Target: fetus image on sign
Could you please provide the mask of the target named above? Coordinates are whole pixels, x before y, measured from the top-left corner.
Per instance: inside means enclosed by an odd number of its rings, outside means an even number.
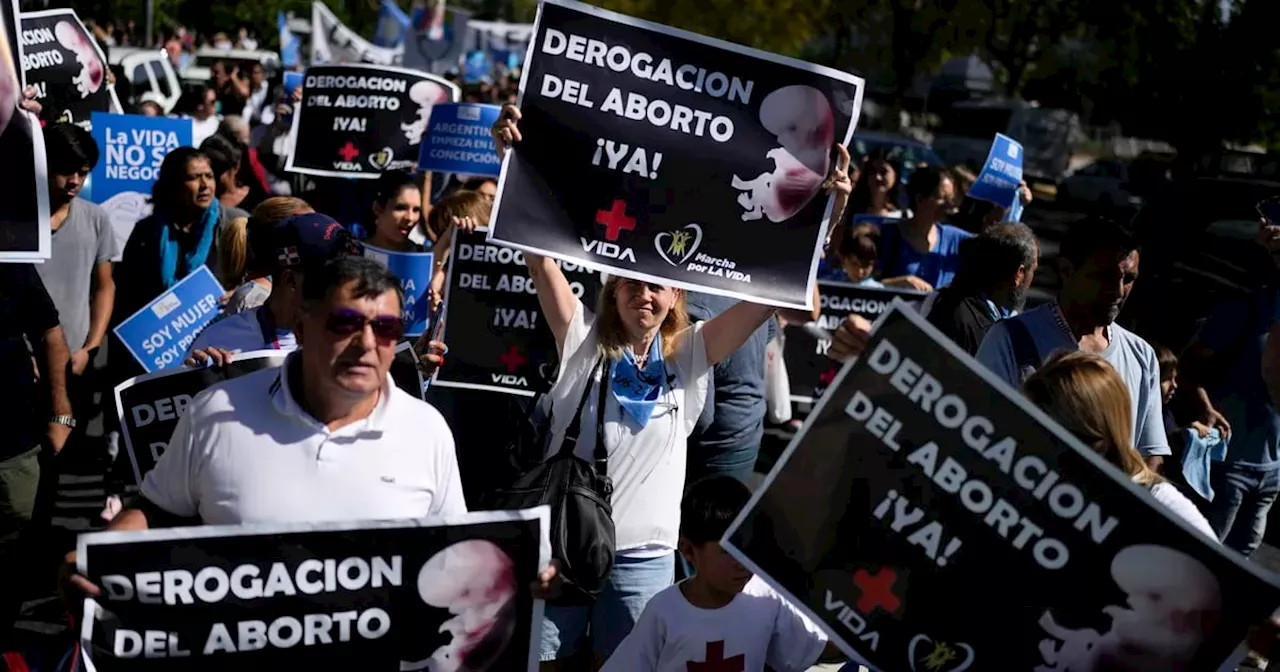
[[[745,211],[742,216],[743,222],[766,218],[775,223],[787,220],[804,208],[819,192],[829,169],[829,152],[834,141],[834,115],[826,96],[819,90],[804,85],[792,85],[770,92],[761,105],[760,120],[765,129],[776,136],[781,147],[770,150],[765,156],[774,162],[774,170],[749,180],[734,175],[732,182],[733,188],[747,193],[739,194],[738,203]]]
[[[104,69],[93,44],[86,38],[85,34],[68,21],[59,21],[55,27],[55,35],[60,45],[74,54],[76,61],[82,69],[72,80],[82,98],[86,98],[100,89],[105,77]]]
[[[419,571],[417,586],[420,597],[427,605],[448,610],[454,616],[441,625],[439,631],[451,635],[452,640],[439,648],[427,659],[415,662],[401,662],[401,671],[456,672],[480,672],[487,670],[499,660],[510,642],[516,628],[516,577],[513,562],[500,547],[486,540],[468,540],[451,545],[430,558]]]
[[[401,127],[410,146],[419,144],[427,128],[432,109],[435,104],[450,102],[451,98],[450,91],[441,85],[428,81],[421,81],[412,85],[409,90],[409,98],[419,106],[416,120],[410,123],[403,123]]]
[[[1110,630],[1102,633],[1092,629],[1070,629],[1058,624],[1048,610],[1041,616],[1040,625],[1051,638],[1040,641],[1039,650],[1045,664],[1036,667],[1035,672],[1109,672],[1158,670],[1172,672],[1188,672],[1197,651],[1218,623],[1221,611],[1221,594],[1217,578],[1198,560],[1174,549],[1151,545],[1134,545],[1121,550],[1112,561],[1111,570],[1113,580],[1128,595],[1126,606],[1105,606],[1101,611],[1112,620]]]

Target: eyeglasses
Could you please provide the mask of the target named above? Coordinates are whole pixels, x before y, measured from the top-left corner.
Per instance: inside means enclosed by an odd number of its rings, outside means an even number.
[[[381,342],[396,342],[404,335],[405,327],[402,318],[393,316],[381,316],[370,318],[357,311],[348,309],[340,309],[329,314],[326,324],[327,330],[338,337],[347,337],[363,330],[366,325],[371,327],[375,337]]]

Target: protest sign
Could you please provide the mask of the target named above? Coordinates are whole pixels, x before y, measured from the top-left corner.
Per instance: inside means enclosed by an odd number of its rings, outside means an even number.
[[[131,378],[115,387],[116,406],[122,432],[137,484],[141,484],[143,476],[152,468],[166,448],[179,419],[195,395],[217,383],[266,368],[281,366],[288,352],[279,350],[264,350],[237,354],[225,366],[192,368],[180,366]]]
[[[416,167],[420,141],[426,129],[433,105],[458,99],[459,89],[447,80],[407,69],[384,66],[348,64],[309,67],[304,76],[303,98],[294,115],[291,133],[294,150],[288,160],[286,170],[311,175],[376,179],[383,171]]]
[[[92,200],[102,206],[111,219],[117,243],[116,249],[122,254],[135,223],[151,214],[150,195],[165,156],[176,147],[193,145],[193,127],[190,119],[111,114],[96,112],[91,115],[93,137],[101,151],[99,160],[92,170]]]
[[[428,130],[420,147],[418,166],[421,170],[498,177],[501,168],[489,129],[497,120],[501,110],[500,106],[464,103],[436,104],[432,109]]]
[[[312,3],[311,64],[368,63],[382,65],[398,64],[403,60],[403,45],[393,48],[384,48],[373,44],[340,21],[324,3],[318,0]]]
[[[1181,518],[971,358],[903,302],[897,301],[879,320],[863,356],[846,366],[723,540],[728,550],[818,621],[844,651],[885,670],[1053,670],[1129,672],[1211,670],[1230,657],[1250,626],[1266,618],[1280,602],[1280,584]]]
[[[0,0],[0,158],[0,184],[4,185],[5,198],[0,199],[0,262],[40,262],[51,257],[51,236],[47,170],[42,131],[37,118],[19,108],[26,82],[23,69],[24,51],[19,35],[19,13],[17,0]]]
[[[472,233],[456,231],[449,266],[442,340],[449,345],[449,353],[434,380],[438,386],[494,391],[526,396],[545,391],[549,382],[554,380],[558,357],[554,338],[543,319],[533,284],[520,251],[486,242],[487,230],[481,228]],[[601,282],[598,274],[576,264],[559,262],[576,296],[593,311]]]
[[[912,290],[865,287],[846,282],[819,281],[820,303],[820,316],[817,322],[806,325],[789,324],[785,329],[784,359],[788,374],[792,400],[812,403],[822,396],[840,368],[840,364],[827,356],[833,334],[849,314],[856,314],[873,322],[888,309],[894,298],[900,296],[907,300],[919,300],[926,294]]]
[[[285,100],[291,100],[294,93],[303,83],[303,72],[283,72],[283,89]]]
[[[119,324],[113,331],[143,368],[149,373],[180,364],[200,331],[217,316],[220,310],[219,300],[225,292],[214,274],[204,265],[190,273],[166,292],[152,301]]]
[[[140,672],[293,669],[386,671],[417,670],[536,670],[542,604],[528,588],[551,559],[548,537],[549,511],[546,506],[528,510],[473,513],[408,521],[330,522],[174,528],[132,532],[104,532],[81,535],[77,543],[78,571],[103,589],[100,597],[86,599],[80,639],[87,669],[99,672],[127,670]]]
[[[568,0],[548,0],[540,4],[530,55],[521,75],[521,140],[506,159],[491,222],[490,240],[632,278],[782,306],[810,307],[814,257],[820,252],[832,201],[821,188],[834,163],[834,144],[850,141],[861,107],[863,80],[850,74],[643,21]]]
[[[54,9],[22,14],[23,67],[29,84],[37,88],[37,100],[43,105],[41,114],[46,120],[73,123],[90,130],[93,112],[122,112],[121,106],[114,89],[107,81],[108,64],[97,43],[72,9]]]
[[[983,167],[968,192],[967,196],[994,203],[1009,210],[1005,221],[1020,221],[1022,206],[1018,193],[1019,185],[1023,178],[1023,147],[1017,141],[1002,134],[996,134]]]
[[[365,256],[376,260],[397,276],[401,282],[404,296],[403,315],[406,336],[416,337],[424,332],[431,313],[431,303],[429,299],[430,282],[434,271],[434,254],[430,252],[421,253],[396,252],[365,244]]]

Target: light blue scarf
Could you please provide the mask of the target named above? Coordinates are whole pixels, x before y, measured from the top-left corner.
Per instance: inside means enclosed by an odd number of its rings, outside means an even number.
[[[206,262],[213,243],[214,235],[220,215],[220,206],[216,198],[196,225],[199,233],[199,238],[195,247],[184,255],[181,252],[180,242],[169,235],[173,222],[167,214],[160,211],[156,211],[156,218],[160,226],[159,243],[161,257],[160,262],[161,279],[165,290],[169,289],[180,279]]]
[[[629,416],[642,428],[647,424],[662,393],[665,382],[665,368],[662,356],[661,335],[656,335],[652,340],[645,368],[641,370],[632,352],[628,349],[622,358],[613,362],[611,369],[611,392],[625,415]]]

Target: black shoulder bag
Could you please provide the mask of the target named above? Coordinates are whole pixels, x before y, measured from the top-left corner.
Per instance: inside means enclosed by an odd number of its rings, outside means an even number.
[[[616,541],[611,505],[613,485],[607,471],[608,457],[604,439],[604,413],[610,381],[606,358],[602,357],[592,371],[599,370],[597,421],[593,464],[576,456],[575,449],[580,433],[582,416],[593,380],[588,378],[581,400],[560,447],[551,457],[520,474],[510,486],[492,491],[482,502],[482,508],[489,510],[514,510],[546,505],[551,509],[549,537],[552,555],[565,582],[563,595],[554,603],[567,605],[592,603],[603,588],[613,568]],[[531,447],[546,445],[546,437],[551,431],[550,412],[541,423],[536,409],[534,417],[529,419],[512,449],[528,452]]]

